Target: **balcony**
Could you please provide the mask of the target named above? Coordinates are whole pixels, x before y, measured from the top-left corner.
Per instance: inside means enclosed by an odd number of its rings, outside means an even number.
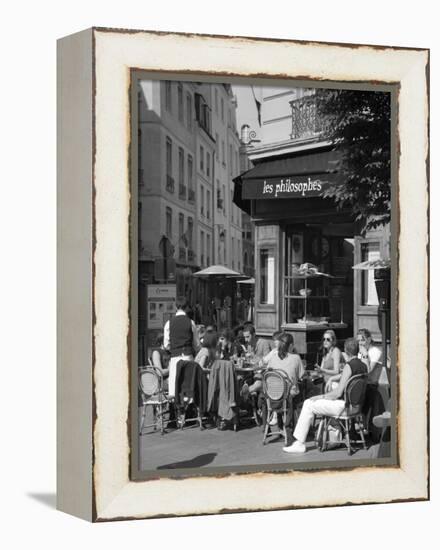
[[[290,102],[292,118],[292,129],[290,138],[294,140],[310,139],[318,136],[323,128],[322,121],[317,117],[316,100],[315,95],[308,95]]]
[[[181,184],[179,186],[179,199],[186,200],[186,192],[187,190],[185,185]]]
[[[192,203],[196,202],[195,201],[195,193],[194,189],[190,189],[192,188],[188,189],[188,201]]]
[[[195,262],[195,252],[193,250],[189,249],[188,252],[188,262],[193,263]]]
[[[182,247],[179,247],[179,261],[181,261],[186,262],[186,249]]]
[[[166,179],[166,190],[171,193],[174,193],[174,187],[175,185],[174,180],[171,176],[167,174]]]

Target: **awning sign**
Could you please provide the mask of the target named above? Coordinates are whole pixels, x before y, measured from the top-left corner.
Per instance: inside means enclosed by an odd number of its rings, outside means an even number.
[[[321,175],[303,176],[295,176],[279,178],[251,179],[243,181],[242,194],[242,199],[272,199],[295,198],[305,198],[321,196],[327,187],[335,182],[336,174],[319,174]]]

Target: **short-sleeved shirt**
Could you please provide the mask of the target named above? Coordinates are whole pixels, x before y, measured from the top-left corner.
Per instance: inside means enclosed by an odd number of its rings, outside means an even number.
[[[289,379],[293,385],[297,386],[299,380],[303,374],[304,370],[302,361],[299,355],[289,353],[284,359],[280,359],[278,353],[274,353],[269,359],[268,368],[275,370],[280,370],[286,373]]]
[[[368,359],[369,365],[367,365],[368,369],[368,382],[372,384],[378,383],[380,377],[383,370],[383,367],[381,361],[382,351],[376,346],[370,346],[367,351],[368,355]],[[371,363],[377,363],[372,370],[370,366]],[[361,353],[359,353],[357,358],[362,359]]]

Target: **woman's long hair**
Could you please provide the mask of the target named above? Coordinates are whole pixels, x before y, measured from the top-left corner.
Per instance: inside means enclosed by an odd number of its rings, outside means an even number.
[[[320,350],[323,356],[327,355],[331,350],[332,348],[336,347],[337,343],[337,339],[334,330],[330,329],[329,329],[324,332],[323,337],[323,339],[325,335],[329,335],[332,339],[332,343],[331,347],[327,350],[324,346],[323,340],[321,343]]]
[[[289,333],[284,332],[278,338],[279,342],[278,351],[278,356],[282,361],[288,355],[290,347],[293,345],[294,341],[293,336]]]

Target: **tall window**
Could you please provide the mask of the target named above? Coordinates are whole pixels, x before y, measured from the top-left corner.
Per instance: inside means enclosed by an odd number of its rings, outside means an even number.
[[[181,122],[183,122],[184,118],[183,111],[183,87],[181,83],[179,83],[178,86],[178,117]]]
[[[378,298],[374,278],[374,270],[361,270],[361,305],[376,306],[378,305]],[[380,242],[367,242],[361,244],[361,258],[362,262],[367,261],[372,261],[380,258]]]
[[[223,183],[223,212],[226,213],[226,187]]]
[[[225,143],[223,139],[222,141],[222,162],[224,166],[225,164]]]
[[[206,171],[208,178],[210,175],[210,169],[211,157],[209,152],[207,152],[206,157]]]
[[[178,174],[179,182],[179,198],[184,200],[186,197],[185,174],[184,176],[184,153],[183,148],[179,148],[179,176]]]
[[[206,238],[206,257],[207,265],[209,266],[211,263],[210,255],[211,249],[211,235],[207,233]]]
[[[172,94],[171,81],[167,80],[166,82],[165,80],[165,106],[168,111],[172,111]]]
[[[200,251],[201,265],[203,268],[204,264],[204,255],[205,245],[204,232],[202,231],[200,231]]]
[[[179,213],[179,240],[183,237],[184,233],[184,215],[183,213]],[[179,241],[179,245],[182,246],[182,243],[180,242]]]
[[[172,210],[170,207],[166,207],[166,236],[170,239],[172,239]]]
[[[231,190],[231,207],[230,205],[231,219],[232,223],[235,223],[234,215],[235,211],[233,201],[233,190]]]
[[[189,201],[194,202],[195,198],[194,191],[193,170],[193,159],[191,155],[188,155],[187,167],[188,185],[188,199]]]
[[[224,101],[222,97],[221,100],[221,120],[224,124]]]
[[[210,190],[207,190],[206,193],[206,216],[209,220],[210,218],[210,212],[211,198],[211,194]]]
[[[233,236],[232,239],[232,245],[231,249],[232,263],[232,269],[236,268],[235,267],[235,240]]]
[[[204,216],[204,189],[202,185],[200,187],[200,212],[201,216]]]
[[[166,140],[166,189],[170,192],[174,192],[174,180],[172,176],[173,171],[172,160],[172,143],[171,139],[167,137]]]
[[[233,172],[232,167],[232,145],[229,145],[229,158],[228,156],[229,170],[231,176]]]
[[[216,181],[216,199],[217,209],[222,210],[223,206],[222,203],[223,203],[221,195],[221,192],[220,183],[218,179]]]
[[[192,217],[188,217],[187,224],[188,224],[187,231],[187,238],[188,246],[189,250],[193,250],[193,221]]]
[[[217,132],[215,135],[215,142],[216,140],[215,149],[215,155],[217,162],[219,159],[219,135]]]
[[[223,236],[224,247],[223,252],[223,259],[225,265],[227,262],[227,231],[225,230],[224,229]]]
[[[204,169],[204,150],[203,146],[200,146],[200,169],[203,173]]]
[[[186,108],[187,114],[186,112],[187,118],[187,126],[190,131],[192,128],[192,97],[190,93],[187,93],[186,102],[187,104]]]

